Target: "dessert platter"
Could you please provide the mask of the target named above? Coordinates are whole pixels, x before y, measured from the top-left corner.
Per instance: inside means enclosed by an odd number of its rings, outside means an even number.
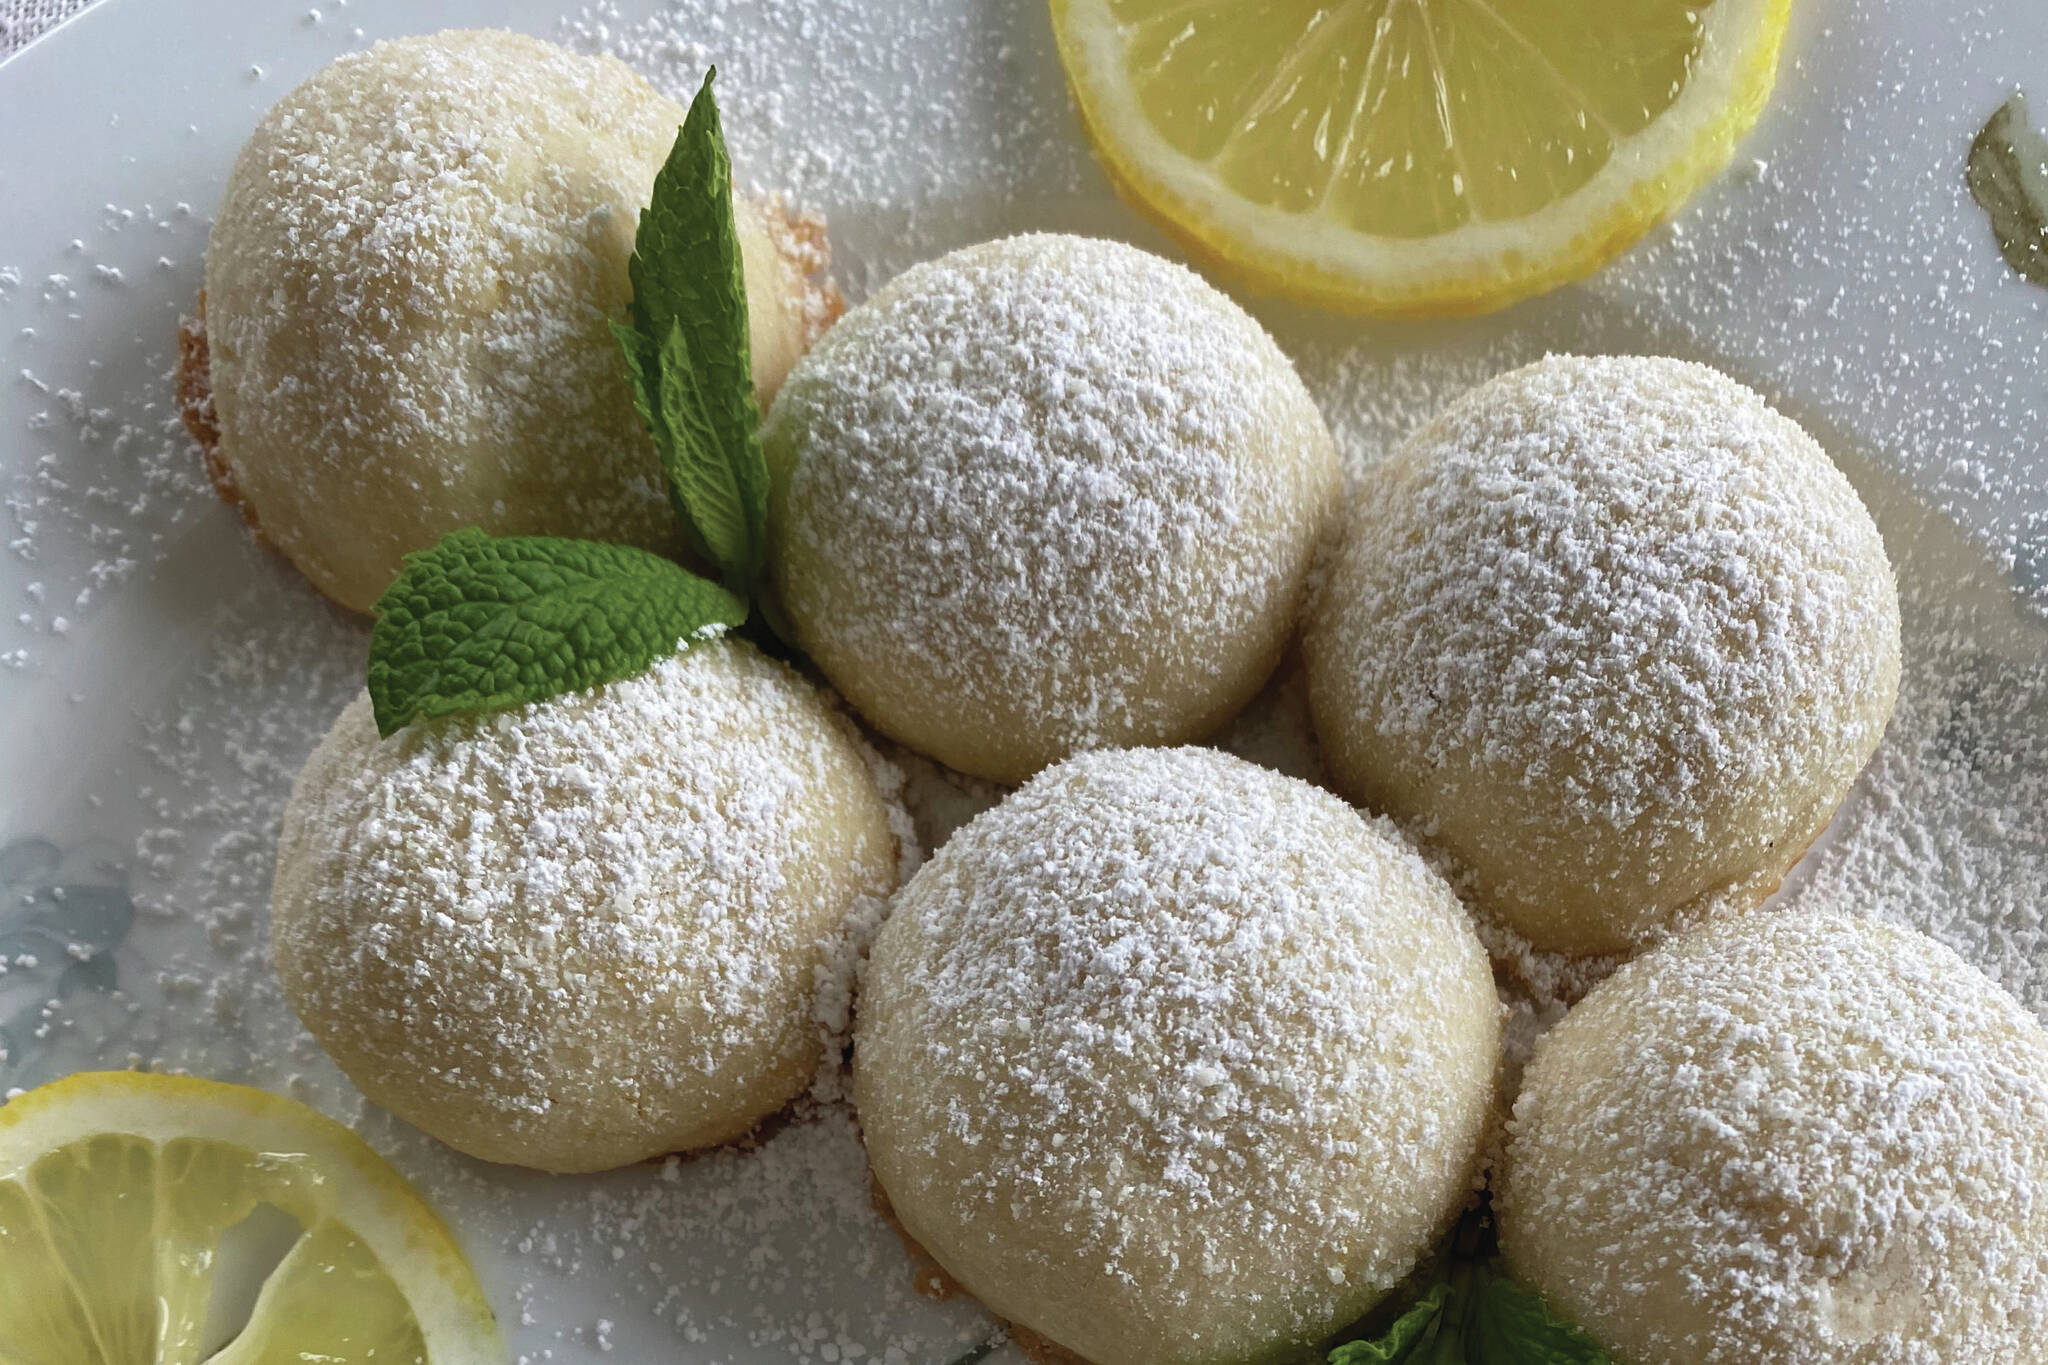
[[[0,773],[0,1365],[653,1361],[1097,1365],[2048,1365],[2048,149],[2018,92],[2048,86],[2048,11],[2021,0],[1950,14],[1856,0],[865,3],[105,0],[0,66]]]

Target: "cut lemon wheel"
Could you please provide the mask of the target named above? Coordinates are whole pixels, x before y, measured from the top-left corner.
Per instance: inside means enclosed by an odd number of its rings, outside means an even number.
[[[491,1312],[448,1229],[404,1180],[349,1130],[298,1103],[252,1089],[193,1079],[116,1072],[81,1074],[34,1090],[0,1107],[0,1361],[7,1365],[282,1365],[414,1365],[503,1365],[504,1353]],[[235,1312],[234,1247],[265,1225],[281,1255],[241,1314]]]
[[[1051,0],[1055,34],[1085,127],[1118,188],[1220,272],[1299,300],[1366,314],[1415,315],[1482,312],[1585,274],[1635,240],[1722,167],[1769,97],[1789,0],[1100,0]]]

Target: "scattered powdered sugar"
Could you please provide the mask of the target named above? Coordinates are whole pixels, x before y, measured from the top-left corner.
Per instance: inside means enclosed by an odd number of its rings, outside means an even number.
[[[359,1121],[373,1143],[400,1163],[462,1231],[524,1365],[583,1357],[599,1330],[590,1310],[601,1304],[617,1356],[625,1360],[845,1362],[849,1365],[943,1365],[990,1340],[993,1326],[971,1302],[937,1303],[917,1292],[898,1233],[874,1206],[865,1155],[850,1111],[839,1105],[811,1110],[751,1143],[590,1176],[548,1176],[462,1161],[381,1110],[365,1108]]]
[[[1263,691],[1209,741],[1214,747],[1289,776],[1326,788],[1331,786],[1323,756],[1314,737],[1304,674],[1297,651],[1290,650]]]
[[[920,848],[928,852],[942,846],[956,830],[983,811],[996,805],[1010,789],[992,782],[962,774],[884,737],[872,736],[874,742],[902,775],[904,803]]]
[[[2048,657],[2037,625],[1975,619],[1939,594],[1914,586],[1905,591],[1907,665],[1891,732],[1826,840],[1793,875],[1785,898],[1788,905],[1875,914],[1921,929],[1958,951],[2048,1021]]]
[[[144,820],[130,866],[140,925],[126,947],[136,954],[124,979],[161,997],[138,1023],[145,1031],[132,1050],[152,1064],[232,1076],[255,1072],[289,1082],[302,1075],[330,1079],[339,1075],[317,1049],[307,1045],[286,1007],[270,961],[270,903],[276,832],[293,780],[331,716],[361,687],[359,628],[297,582],[220,606],[194,626],[212,639],[205,663],[142,726],[132,792]]]
[[[169,380],[168,344],[175,313],[165,313],[163,335],[109,336],[87,367],[58,376],[27,365],[0,381],[15,388],[25,427],[0,475],[0,507],[8,520],[3,544],[11,557],[28,566],[22,601],[6,612],[25,643],[0,652],[0,661],[19,671],[40,660],[53,639],[75,631],[144,570],[176,554],[178,537],[211,508],[202,467],[193,463]],[[35,318],[15,335],[25,360],[38,344],[91,318],[110,332],[100,310],[122,316],[128,303],[142,316],[169,278],[160,271],[143,290],[131,282],[79,300],[77,286],[65,274],[52,274],[36,284],[10,283],[0,270],[0,317]],[[203,237],[204,223],[182,204],[105,212],[99,236],[132,253],[167,246],[184,253]],[[131,389],[110,383],[107,372],[152,377]]]
[[[945,844],[899,897],[866,976],[856,1088],[871,1153],[898,1218],[972,1289],[1092,1359],[1169,1358],[1177,1348],[1223,1359],[1281,1339],[1308,1342],[1341,1325],[1404,1275],[1469,1194],[1479,1142],[1492,1116],[1498,1022],[1492,982],[1455,899],[1400,837],[1322,790],[1208,748],[1087,753],[1045,771]]]
[[[852,299],[867,297],[909,265],[956,245],[1035,228],[1078,229],[1107,221],[1096,209],[1099,181],[1074,127],[1045,12],[1030,5],[971,5],[925,0],[882,6],[867,0],[696,0],[647,8],[602,0],[565,18],[559,37],[574,49],[618,55],[671,97],[687,101],[713,63],[719,69],[718,93],[738,179],[765,194],[785,193],[824,214],[832,226],[834,270]]]
[[[1618,1354],[1633,1359],[1814,1365],[1849,1360],[1992,1362],[2026,1358],[2048,1316],[2048,1200],[2048,1031],[1950,951],[1907,932],[1832,914],[1735,919],[1673,942],[1622,969],[1539,1046],[1517,1108],[1496,1204],[1510,1264]]]
[[[85,891],[122,887],[137,905],[113,992],[77,991],[36,1004],[34,1037],[0,1066],[5,1087],[92,1063],[180,1068],[291,1092],[356,1123],[448,1213],[476,1259],[522,1363],[620,1359],[941,1361],[986,1333],[973,1308],[914,1299],[890,1230],[866,1205],[866,1172],[851,1124],[829,1108],[746,1149],[587,1179],[548,1179],[464,1161],[363,1101],[289,1015],[269,969],[266,909],[274,835],[292,774],[360,679],[362,630],[321,606],[283,563],[248,553],[176,425],[168,348],[177,314],[191,306],[217,175],[250,118],[166,107],[168,124],[220,146],[214,161],[171,156],[126,205],[84,200],[48,244],[9,236],[0,265],[0,371],[14,443],[0,478],[12,604],[0,617],[0,719],[23,713],[64,741],[19,763],[17,812],[0,841],[40,830],[66,845],[53,876]],[[1904,41],[1887,4],[1850,0],[1797,36],[1753,153],[1668,226],[1591,281],[1491,320],[1380,327],[1255,305],[1301,367],[1355,471],[1477,382],[1551,350],[1683,354],[1735,372],[1817,433],[1875,509],[1901,575],[1907,662],[1898,715],[1866,778],[1788,888],[1786,902],[1876,911],[1928,928],[2048,1015],[2048,753],[2041,603],[2044,492],[2030,465],[2041,425],[2048,297],[2009,282],[1959,184],[1962,147],[2032,58],[1981,9],[1946,16],[1963,40],[1931,47]],[[859,300],[908,264],[980,238],[1037,227],[1161,241],[1103,190],[1069,110],[1041,6],[686,0],[643,18],[639,6],[590,6],[558,29],[574,47],[613,51],[683,98],[714,59],[741,180],[828,212],[838,279]],[[1293,675],[1285,674],[1218,742],[1312,779],[1321,771]],[[921,844],[932,847],[1001,792],[880,744],[901,765]],[[1488,938],[1497,958],[1516,957],[1517,1038],[1525,1042],[1589,984],[1581,967]],[[1944,560],[1926,546],[1960,540],[1930,502],[1992,532],[1990,544]],[[219,45],[221,85],[241,84],[255,32]],[[151,161],[150,142],[131,124],[109,148]],[[42,962],[5,978],[8,992],[47,981]],[[1972,593],[1996,600],[2016,624],[1957,602]],[[348,24],[326,23],[323,51],[347,41]]]

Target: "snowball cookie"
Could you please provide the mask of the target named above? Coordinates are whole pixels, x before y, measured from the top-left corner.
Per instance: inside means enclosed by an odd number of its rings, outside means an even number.
[[[1857,494],[1812,438],[1745,388],[1708,367],[1667,359],[1554,357],[1480,385],[1365,474],[1304,634],[1313,721],[1339,785],[1357,800],[1416,825],[1471,874],[1470,895],[1540,948],[1571,953],[1627,953],[1678,924],[1760,903],[1825,825],[1880,740],[1898,688],[1900,612],[1884,544]]]
[[[957,833],[902,891],[874,947],[856,1028],[855,1098],[873,1170],[904,1228],[989,1309],[1100,1365],[1232,1364],[1290,1353],[1350,1323],[1414,1268],[1467,1201],[1493,1107],[1502,1023],[1487,959],[1451,890],[1386,824],[1369,822],[1328,792],[1214,750],[1135,750],[1091,752],[1051,768]]]
[[[1081,748],[1201,739],[1258,692],[1291,636],[1313,545],[1338,479],[1333,447],[1318,411],[1284,355],[1253,319],[1190,271],[1120,243],[1038,234],[973,246],[911,269],[846,317],[791,374],[764,434],[773,481],[771,571],[802,646],[868,721],[896,739],[966,773],[1012,783]]]
[[[348,607],[367,611],[395,575],[403,554],[469,523],[497,533],[587,536],[665,549],[676,535],[657,459],[634,410],[607,318],[624,317],[631,297],[627,268],[638,216],[686,112],[615,60],[574,54],[529,37],[494,31],[453,31],[387,42],[342,57],[299,86],[267,114],[236,161],[209,241],[205,277],[207,360],[219,442],[213,462],[226,491],[322,591]],[[756,387],[766,400],[806,341],[807,282],[777,248],[764,213],[741,201],[735,208],[749,300]]]
[[[630,680],[481,718],[417,724],[380,743],[366,696],[349,705],[301,771],[285,814],[273,898],[273,949],[286,996],[307,1027],[367,1096],[457,1149],[484,1159],[562,1171],[594,1170],[737,1138],[808,1085],[822,1054],[812,992],[832,939],[857,903],[893,889],[897,854],[887,808],[846,721],[793,672],[738,641],[700,644]]]
[[[1599,985],[1538,1047],[1523,1082],[1495,1203],[1503,1249],[1514,1272],[1630,1365],[2034,1365],[2048,1360],[2048,1032],[2016,1001],[1945,947],[1909,930],[1861,918],[1770,913],[1727,921],[1671,941]]]

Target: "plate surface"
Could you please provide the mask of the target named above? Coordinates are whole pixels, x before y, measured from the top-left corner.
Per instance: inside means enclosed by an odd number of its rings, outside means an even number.
[[[1105,233],[1171,251],[1107,191],[1078,139],[1040,5],[1009,0],[691,0],[564,12],[551,0],[105,1],[0,66],[0,931],[0,1088],[26,1087],[85,1065],[151,1064],[282,1089],[354,1123],[443,1207],[471,1250],[521,1360],[953,1360],[989,1335],[976,1309],[918,1298],[897,1242],[871,1210],[857,1137],[843,1114],[785,1128],[758,1149],[577,1180],[539,1177],[466,1162],[363,1103],[290,1018],[265,967],[265,913],[275,826],[296,766],[359,681],[364,632],[256,546],[208,489],[168,397],[175,325],[197,291],[209,216],[234,153],[262,110],[336,53],[394,34],[489,22],[620,55],[677,93],[716,60],[740,176],[826,213],[842,287],[855,300],[907,263],[996,233],[1045,227]],[[2048,295],[2005,270],[1960,174],[1970,137],[2013,87],[2031,84],[2048,110],[2048,7],[2022,0],[1972,7],[1803,0],[1772,107],[1730,171],[1671,223],[1592,281],[1477,322],[1372,326],[1249,301],[1300,363],[1351,460],[1365,461],[1466,385],[1549,350],[1669,352],[1718,363],[1809,425],[1852,473],[1885,529],[1908,605],[1908,682],[1899,717],[1872,771],[1785,894],[1897,916],[1944,937],[2048,1015],[2048,434]],[[1289,757],[1290,699],[1283,688],[1232,735],[1237,748]],[[915,785],[928,844],[982,798],[925,772]]]

